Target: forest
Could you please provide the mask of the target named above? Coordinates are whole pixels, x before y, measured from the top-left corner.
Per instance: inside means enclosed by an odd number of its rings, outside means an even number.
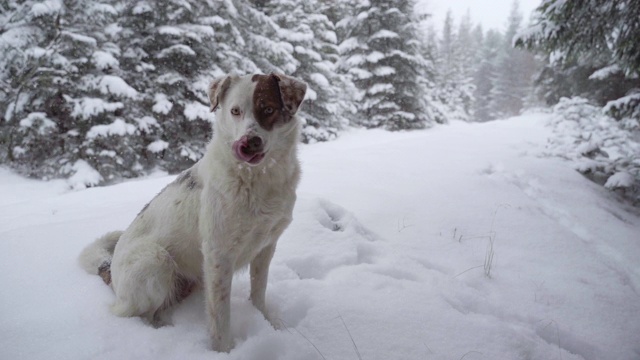
[[[564,360],[640,360],[640,0],[539,0],[535,11],[531,0],[303,0],[0,0],[0,359],[283,360],[450,360],[525,359]],[[302,143],[294,148],[302,173],[295,192],[296,201],[269,266],[265,303],[268,316],[251,300],[256,271],[250,268],[235,274],[227,302],[233,348],[227,353],[214,352],[205,287],[175,273],[178,283],[192,293],[168,309],[167,326],[157,327],[140,317],[119,317],[111,311],[118,294],[98,276],[82,271],[77,256],[106,231],[140,229],[130,222],[157,213],[200,230],[203,251],[225,251],[208,245],[215,236],[202,232],[209,225],[242,229],[218,214],[230,211],[219,199],[235,192],[218,186],[219,174],[250,180],[235,190],[257,200],[232,213],[255,234],[254,244],[265,244],[264,217],[285,209],[261,187],[248,187],[281,175],[274,156],[255,168],[235,161],[207,180],[198,172],[183,171],[201,159],[217,124],[206,93],[213,79],[232,73],[285,73],[307,83],[306,99],[298,112]],[[168,264],[182,261],[172,251],[197,242],[157,218],[141,234],[152,228],[158,239],[140,236],[140,246]],[[166,189],[180,189],[185,197],[147,208]],[[145,246],[173,238],[163,253]],[[220,195],[199,197],[205,188]],[[181,212],[189,203],[202,209]],[[233,233],[234,247],[243,234]]]
[[[551,108],[561,102],[572,111],[588,112],[592,123],[608,119],[607,126],[597,126],[597,133],[577,133],[570,147],[595,160],[582,171],[601,183],[621,171],[639,179],[637,148],[625,148],[626,139],[637,139],[640,101],[640,27],[637,21],[640,5],[633,1],[592,1],[587,7],[563,0],[544,0],[533,14],[522,14],[515,0],[504,29],[484,29],[472,21],[472,13],[457,19],[449,12],[443,24],[434,24],[415,0],[361,0],[356,2],[273,0],[191,0],[89,1],[83,0],[9,1],[0,1],[0,163],[26,176],[41,179],[66,178],[78,173],[87,174],[84,186],[102,185],[143,175],[158,169],[175,174],[199,160],[210,137],[212,116],[209,111],[205,89],[211,80],[226,73],[281,72],[301,78],[310,86],[300,117],[304,124],[302,138],[305,143],[336,139],[342,130],[353,127],[380,128],[392,131],[422,129],[453,121],[482,122],[510,117],[532,108]],[[623,155],[612,160],[594,141],[603,138],[618,144]]]

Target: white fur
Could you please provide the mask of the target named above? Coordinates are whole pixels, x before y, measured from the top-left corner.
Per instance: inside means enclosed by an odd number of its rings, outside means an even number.
[[[80,264],[89,272],[96,273],[98,267],[106,261],[111,261],[111,284],[117,298],[111,309],[117,316],[141,316],[155,323],[159,321],[164,310],[181,298],[179,284],[203,284],[213,350],[228,351],[233,347],[229,332],[230,310],[230,293],[233,272],[250,265],[252,303],[268,318],[265,307],[265,293],[269,266],[278,239],[291,221],[300,171],[296,150],[299,134],[299,121],[295,118],[268,131],[259,126],[252,114],[252,96],[255,84],[249,75],[242,77],[232,76],[231,84],[221,100],[216,119],[214,135],[203,158],[169,185],[148,204],[125,231],[109,233],[87,247],[80,256]],[[258,135],[264,140],[266,156],[258,165],[252,165],[239,161],[231,150],[231,144],[244,135]],[[242,116],[234,118],[229,111],[233,106],[242,109]],[[115,246],[112,258],[109,249]]]

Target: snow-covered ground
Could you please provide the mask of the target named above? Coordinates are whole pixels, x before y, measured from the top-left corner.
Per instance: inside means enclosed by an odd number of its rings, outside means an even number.
[[[612,193],[580,176],[566,161],[539,156],[549,134],[544,115],[530,115],[484,124],[455,123],[424,131],[393,133],[378,131],[354,131],[343,134],[339,140],[301,147],[304,174],[292,225],[281,239],[272,265],[267,294],[268,306],[285,327],[275,331],[248,301],[249,284],[247,272],[236,275],[232,295],[232,332],[236,347],[227,355],[209,351],[202,292],[196,292],[176,308],[172,326],[154,329],[137,318],[118,318],[107,312],[114,295],[99,277],[85,274],[75,262],[81,248],[106,231],[125,228],[142,206],[175,177],[163,176],[81,191],[67,191],[63,181],[45,183],[21,179],[2,169],[0,175],[0,359],[385,359],[564,359],[640,359],[640,218],[637,211],[619,202]]]

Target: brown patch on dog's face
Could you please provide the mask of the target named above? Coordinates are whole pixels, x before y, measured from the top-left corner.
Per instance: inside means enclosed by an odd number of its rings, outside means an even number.
[[[289,121],[290,116],[284,116],[283,110],[284,108],[278,76],[273,75],[254,75],[251,80],[257,83],[253,95],[253,114],[256,120],[262,128],[268,131],[272,130],[276,122],[281,119],[285,122]]]
[[[303,82],[289,76],[277,74],[280,88],[285,112],[289,113],[290,115],[294,115],[298,111],[306,93],[307,85]]]
[[[254,116],[262,128],[269,131],[273,128],[274,124],[280,119],[285,123],[289,122],[298,110],[304,98],[307,87],[305,83],[288,76],[279,74],[271,74],[269,75],[253,75],[252,81],[257,82],[253,97]]]

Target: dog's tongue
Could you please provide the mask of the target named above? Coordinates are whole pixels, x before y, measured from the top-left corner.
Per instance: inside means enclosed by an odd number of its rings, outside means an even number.
[[[260,162],[264,157],[264,153],[247,154],[244,150],[248,145],[248,140],[247,136],[242,136],[239,140],[235,141],[232,145],[232,149],[235,155],[239,160],[252,164],[256,164]]]

